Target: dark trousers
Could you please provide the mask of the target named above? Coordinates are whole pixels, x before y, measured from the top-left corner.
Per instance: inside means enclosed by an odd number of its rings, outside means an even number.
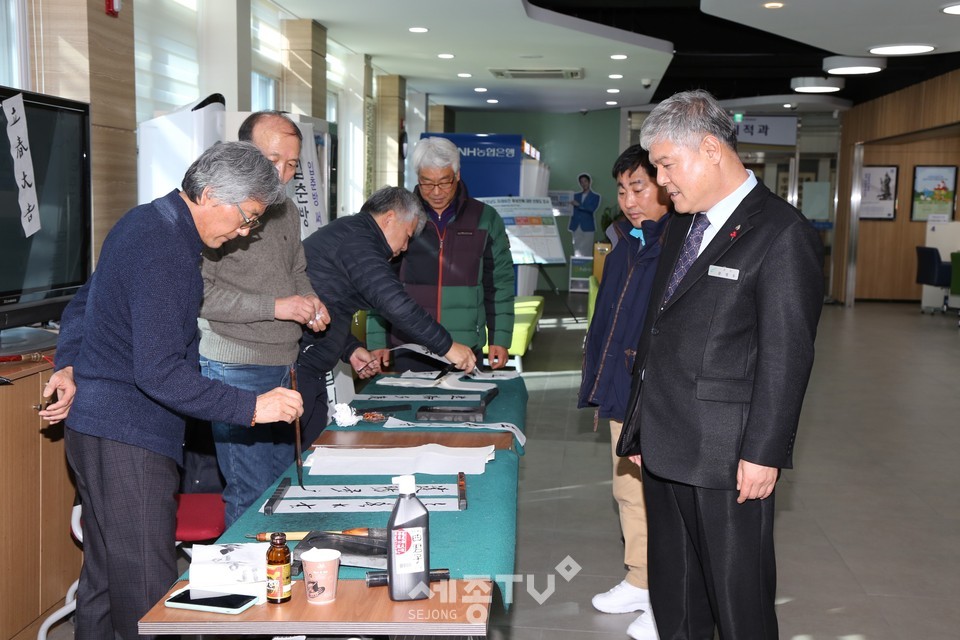
[[[327,372],[319,372],[309,367],[298,363],[297,368],[298,390],[302,396],[304,407],[304,412],[301,418],[301,445],[305,449],[311,446],[321,434],[328,424],[328,411],[326,381],[327,383]]]
[[[138,447],[80,433],[67,428],[64,433],[67,459],[75,474],[82,505],[83,561],[78,589],[74,636],[78,640],[138,639],[137,621],[162,598],[177,578],[175,549],[176,495],[179,479],[176,463],[169,458]]]
[[[648,566],[651,602],[661,640],[713,640],[715,626],[722,640],[778,640],[778,627],[775,610],[776,574],[773,533],[774,497],[737,504],[738,491],[706,489],[669,481],[650,474],[644,466],[643,480],[648,522]]]

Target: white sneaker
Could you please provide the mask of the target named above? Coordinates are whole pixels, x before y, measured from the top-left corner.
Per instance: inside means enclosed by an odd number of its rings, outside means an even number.
[[[647,589],[635,587],[624,580],[613,588],[592,598],[592,604],[598,610],[605,613],[627,613],[647,608],[649,604],[649,593]]]
[[[659,638],[652,610],[648,609],[641,613],[639,617],[631,623],[627,629],[627,635],[634,640],[659,640]]]

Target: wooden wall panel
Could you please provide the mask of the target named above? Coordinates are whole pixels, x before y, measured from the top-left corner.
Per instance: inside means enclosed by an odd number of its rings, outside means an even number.
[[[951,165],[960,162],[960,139],[952,136],[909,143],[865,146],[864,165],[899,165],[895,220],[861,220],[857,268],[856,297],[860,299],[903,300],[919,300],[921,295],[921,287],[915,283],[916,266],[915,247],[924,244],[926,232],[926,222],[911,220],[911,201],[913,186],[913,168],[918,165]]]
[[[924,242],[925,223],[909,221],[913,168],[917,165],[960,165],[960,135],[955,128],[936,133],[921,141],[908,142],[917,133],[960,124],[960,69],[857,106],[843,114],[838,183],[838,201],[834,241],[834,278],[830,296],[846,303],[847,266],[849,253],[852,176],[855,143],[864,143],[864,164],[894,164],[899,166],[898,205],[895,222],[860,220],[858,227],[855,297],[865,299],[920,300],[921,290],[915,283],[915,246]],[[901,141],[890,140],[901,135]]]
[[[37,92],[90,103],[89,71],[89,37],[86,20],[88,0],[28,0],[26,9],[27,13],[29,45],[30,89]]]
[[[917,126],[920,130],[938,127],[948,123],[960,121],[960,69],[956,71],[940,76],[922,84],[923,90],[923,107],[917,115]]]
[[[104,3],[99,0],[87,0],[88,7],[89,53],[89,77],[92,118],[93,125],[132,131],[136,131],[136,99],[133,24],[135,2],[124,2],[117,18],[109,16],[104,12]],[[134,155],[130,162],[136,164]]]
[[[137,205],[137,151],[135,131],[98,126],[93,126],[92,131],[92,146],[95,151],[92,164],[92,186],[94,205],[93,236],[93,254],[95,258],[99,255],[103,241],[111,228],[122,215]]]
[[[326,115],[327,86],[326,79],[326,28],[315,21],[304,19],[282,21],[282,30],[284,38],[284,47],[282,51],[283,64],[281,86],[281,96],[282,108],[292,113],[307,115],[323,119]]]
[[[33,91],[89,103],[91,108],[91,154],[93,210],[93,255],[96,260],[105,235],[121,215],[137,204],[136,147],[136,109],[133,20],[134,2],[124,2],[117,18],[107,15],[101,0],[28,0],[27,12],[32,54],[30,61]]]

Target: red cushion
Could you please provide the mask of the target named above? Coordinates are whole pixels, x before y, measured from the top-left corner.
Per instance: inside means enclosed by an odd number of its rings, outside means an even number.
[[[220,536],[225,531],[224,516],[224,504],[220,494],[210,493],[187,493],[177,495],[178,503],[176,534],[176,540],[182,542],[194,542],[212,540]]]

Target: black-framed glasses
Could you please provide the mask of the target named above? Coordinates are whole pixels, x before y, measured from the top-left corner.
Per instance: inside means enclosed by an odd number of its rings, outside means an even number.
[[[242,229],[253,229],[261,225],[260,218],[262,214],[252,217],[248,217],[240,206],[239,204],[235,204],[244,222],[237,228]]]
[[[436,189],[442,191],[446,191],[452,188],[456,181],[452,179],[444,180],[434,183],[430,182],[418,182],[421,192],[430,192]]]

